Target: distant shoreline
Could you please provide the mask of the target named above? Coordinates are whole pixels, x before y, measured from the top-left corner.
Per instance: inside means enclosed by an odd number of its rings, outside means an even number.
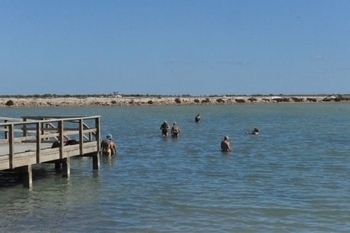
[[[289,96],[285,95],[275,96],[214,96],[206,97],[208,96],[194,97],[165,97],[161,96],[155,97],[152,96],[148,97],[144,96],[138,97],[121,97],[112,96],[108,97],[104,96],[96,97],[71,97],[73,96],[65,97],[0,97],[0,107],[34,107],[57,106],[139,106],[143,106],[184,105],[221,105],[244,104],[257,104],[280,103],[313,103],[336,102],[350,102],[350,97],[338,95],[337,96],[321,95]]]

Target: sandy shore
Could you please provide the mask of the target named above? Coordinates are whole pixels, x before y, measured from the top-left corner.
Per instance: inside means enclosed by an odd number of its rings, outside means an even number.
[[[334,102],[350,102],[350,97],[320,96],[240,96],[228,97],[224,96],[208,97],[202,97],[118,97],[96,97],[78,98],[74,97],[38,98],[0,98],[0,107],[27,107],[50,106],[122,106],[153,105],[198,105],[229,104],[256,104],[279,103],[283,102],[290,103],[311,103]]]

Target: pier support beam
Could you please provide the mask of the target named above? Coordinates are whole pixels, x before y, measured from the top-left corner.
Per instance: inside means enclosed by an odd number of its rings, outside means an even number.
[[[60,172],[61,170],[61,162],[55,162],[55,170],[56,172]]]
[[[22,168],[22,175],[23,183],[23,187],[30,188],[32,187],[32,165],[27,165]]]
[[[98,151],[96,154],[95,152],[92,156],[93,164],[93,169],[96,170],[100,169],[100,157]]]
[[[70,157],[69,157],[62,159],[62,177],[69,178],[70,176]]]

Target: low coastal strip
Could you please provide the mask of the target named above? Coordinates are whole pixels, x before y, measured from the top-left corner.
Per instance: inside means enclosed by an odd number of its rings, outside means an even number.
[[[29,107],[52,106],[116,106],[165,105],[210,105],[219,104],[223,105],[240,104],[257,104],[280,103],[312,103],[335,102],[350,102],[350,95],[296,95],[292,96],[282,95],[277,96],[273,95],[264,96],[260,95],[254,96],[203,96],[152,96],[142,96],[134,95],[128,96],[112,95],[73,96],[70,95],[66,96],[0,96],[0,107]]]

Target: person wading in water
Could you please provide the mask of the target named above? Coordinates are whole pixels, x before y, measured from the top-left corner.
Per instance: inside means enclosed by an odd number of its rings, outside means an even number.
[[[105,139],[104,138],[101,142],[101,146],[102,154],[105,155],[115,155],[117,150],[116,144],[112,141],[112,135],[110,134],[108,134]]]
[[[170,127],[169,126],[165,120],[160,127],[160,129],[162,132],[162,136],[164,137],[168,135],[168,131]]]
[[[174,122],[172,128],[171,129],[171,133],[172,137],[179,137],[180,132],[180,128],[178,127],[176,122]]]
[[[221,148],[222,152],[227,152],[231,151],[231,149],[229,141],[229,137],[227,136],[225,136],[223,141],[221,141]]]
[[[200,122],[201,118],[200,114],[198,113],[196,117],[195,118],[195,122]]]

